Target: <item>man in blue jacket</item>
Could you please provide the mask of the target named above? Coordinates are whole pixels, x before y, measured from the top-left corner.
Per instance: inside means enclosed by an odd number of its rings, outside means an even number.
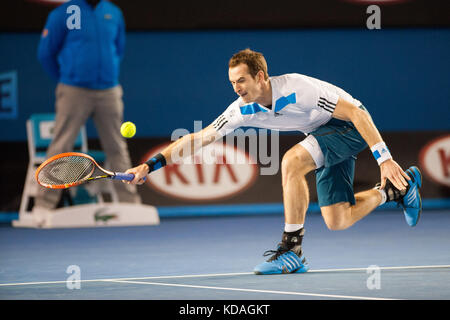
[[[123,120],[123,112],[122,89],[118,81],[120,65],[124,52],[125,40],[125,25],[121,10],[109,1],[101,0],[72,0],[52,10],[48,17],[38,48],[38,58],[47,73],[58,82],[56,89],[56,116],[54,138],[47,152],[48,157],[59,153],[72,151],[73,145],[80,129],[91,116],[99,135],[101,144],[112,170],[123,171],[130,167],[131,163],[126,142],[120,134],[120,126]],[[60,198],[60,192],[43,188],[40,188],[35,204],[37,213],[40,209],[54,209]],[[115,184],[120,202],[141,203],[136,187],[130,188],[124,184]]]

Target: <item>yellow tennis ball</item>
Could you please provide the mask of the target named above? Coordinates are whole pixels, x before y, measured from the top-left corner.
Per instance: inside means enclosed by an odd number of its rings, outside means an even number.
[[[121,126],[120,131],[123,137],[128,138],[129,138],[133,137],[136,133],[136,128],[135,124],[129,121],[128,122],[124,122]]]

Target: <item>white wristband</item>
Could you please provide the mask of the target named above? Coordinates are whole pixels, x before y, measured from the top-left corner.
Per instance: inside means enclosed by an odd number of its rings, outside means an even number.
[[[385,161],[391,159],[392,159],[392,157],[385,143],[383,142],[379,142],[370,148],[372,152],[373,155],[377,161],[379,166],[380,165]]]

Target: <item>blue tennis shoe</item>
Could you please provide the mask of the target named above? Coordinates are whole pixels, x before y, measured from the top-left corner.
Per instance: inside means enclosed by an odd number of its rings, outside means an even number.
[[[408,225],[412,227],[416,225],[420,217],[422,209],[422,204],[421,197],[419,189],[421,188],[422,184],[422,177],[420,171],[415,165],[406,170],[406,172],[411,179],[408,182],[409,185],[407,189],[406,193],[402,198],[400,205],[402,206],[406,221]]]
[[[270,274],[300,273],[308,272],[309,267],[304,256],[299,257],[296,253],[291,250],[284,251],[280,246],[276,251],[268,251],[265,253],[274,253],[272,257],[268,260],[258,265],[254,269],[254,273],[259,275]]]
[[[422,209],[421,195],[419,190],[422,185],[422,179],[421,174],[419,170],[415,165],[405,171],[410,178],[410,180],[407,180],[408,184],[407,188],[404,190],[399,190],[387,179],[385,189],[387,199],[386,200],[387,202],[391,201],[395,201],[399,207],[402,207],[407,224],[412,227],[416,225],[420,217]],[[379,189],[381,184],[379,182],[375,188]]]
[[[304,232],[303,228],[296,232],[291,233],[283,232],[282,242],[278,244],[277,250],[269,250],[264,253],[264,256],[272,255],[268,260],[258,265],[254,269],[254,273],[259,275],[272,274],[299,273],[303,273],[308,271],[309,267],[304,256],[303,257],[301,245]]]

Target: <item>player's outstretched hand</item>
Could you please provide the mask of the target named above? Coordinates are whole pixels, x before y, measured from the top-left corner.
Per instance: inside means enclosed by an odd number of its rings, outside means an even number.
[[[149,169],[147,164],[142,164],[138,166],[127,170],[125,173],[130,173],[135,175],[134,179],[131,181],[122,181],[128,184],[135,184],[140,185],[144,183],[145,179],[148,174]]]
[[[381,184],[380,188],[383,190],[386,184],[386,179],[389,179],[396,188],[400,190],[405,190],[409,183],[405,180],[410,180],[410,178],[402,169],[393,159],[389,159],[380,164],[381,178]]]

